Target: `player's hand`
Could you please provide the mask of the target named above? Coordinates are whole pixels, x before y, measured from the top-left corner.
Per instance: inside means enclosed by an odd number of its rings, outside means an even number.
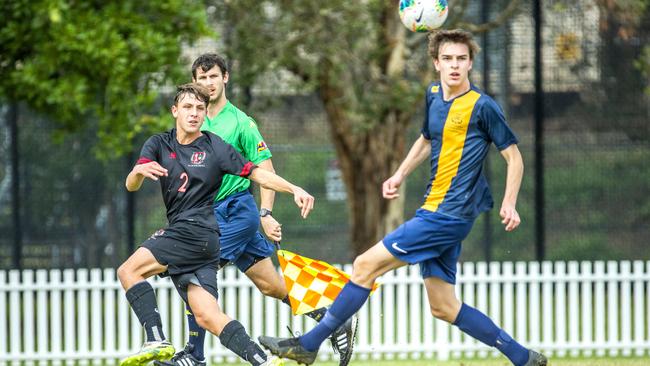
[[[281,224],[276,221],[271,215],[266,215],[268,216],[261,217],[260,221],[263,229],[266,236],[273,241],[280,242],[282,238]]]
[[[301,210],[301,217],[306,218],[311,210],[313,209],[314,205],[314,197],[309,194],[300,187],[295,187],[293,191],[294,196],[294,200],[296,204]]]
[[[157,162],[154,161],[143,164],[135,165],[134,170],[135,172],[147,178],[157,181],[159,177],[168,175],[168,170],[164,168]]]
[[[514,205],[510,204],[506,204],[504,203],[500,210],[500,215],[502,219],[502,224],[505,224],[505,231],[512,231],[518,227],[521,221],[520,217]]]
[[[398,189],[401,185],[403,181],[403,177],[396,173],[384,182],[382,188],[382,194],[385,199],[394,199],[399,197]]]

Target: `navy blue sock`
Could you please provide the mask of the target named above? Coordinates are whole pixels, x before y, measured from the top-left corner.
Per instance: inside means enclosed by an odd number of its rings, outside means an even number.
[[[309,351],[314,351],[318,349],[324,340],[328,338],[333,332],[349,318],[353,316],[363,305],[369,296],[371,289],[365,288],[349,281],[343,288],[338,296],[321,321],[310,331],[299,338],[301,345]]]
[[[192,345],[193,347],[191,354],[198,360],[200,361],[204,360],[204,342],[206,331],[198,325],[191,309],[188,304],[186,307],[186,313],[188,322],[189,334],[189,338],[188,343]]]
[[[498,349],[517,366],[522,366],[528,361],[529,353],[527,349],[519,344],[500,328],[496,326],[492,320],[480,311],[463,303],[458,315],[453,324],[469,335],[477,339],[487,345]]]

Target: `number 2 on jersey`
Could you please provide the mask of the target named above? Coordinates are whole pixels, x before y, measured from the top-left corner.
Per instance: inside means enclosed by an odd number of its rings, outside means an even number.
[[[180,179],[183,180],[181,187],[179,187],[178,192],[186,192],[189,179],[188,174],[185,172],[184,172],[180,175]]]

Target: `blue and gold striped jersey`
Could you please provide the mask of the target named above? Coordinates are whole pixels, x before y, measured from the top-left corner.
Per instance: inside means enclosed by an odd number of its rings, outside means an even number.
[[[472,219],[493,207],[493,201],[486,178],[483,173],[483,163],[492,142],[500,151],[519,141],[506,122],[503,112],[495,101],[473,85],[468,92],[448,101],[444,101],[442,88],[438,82],[429,85],[426,94],[426,106],[424,122],[421,130],[422,134],[431,144],[431,179],[426,191],[425,199],[422,208],[434,212],[438,212],[461,218]]]

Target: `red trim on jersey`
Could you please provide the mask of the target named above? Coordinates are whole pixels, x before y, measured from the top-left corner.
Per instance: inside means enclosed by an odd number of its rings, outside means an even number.
[[[246,177],[250,175],[252,170],[255,166],[252,162],[247,162],[244,166],[242,170],[239,175],[241,177]]]
[[[153,161],[153,160],[143,157],[142,157],[137,160],[136,165],[145,164],[149,162]]]

